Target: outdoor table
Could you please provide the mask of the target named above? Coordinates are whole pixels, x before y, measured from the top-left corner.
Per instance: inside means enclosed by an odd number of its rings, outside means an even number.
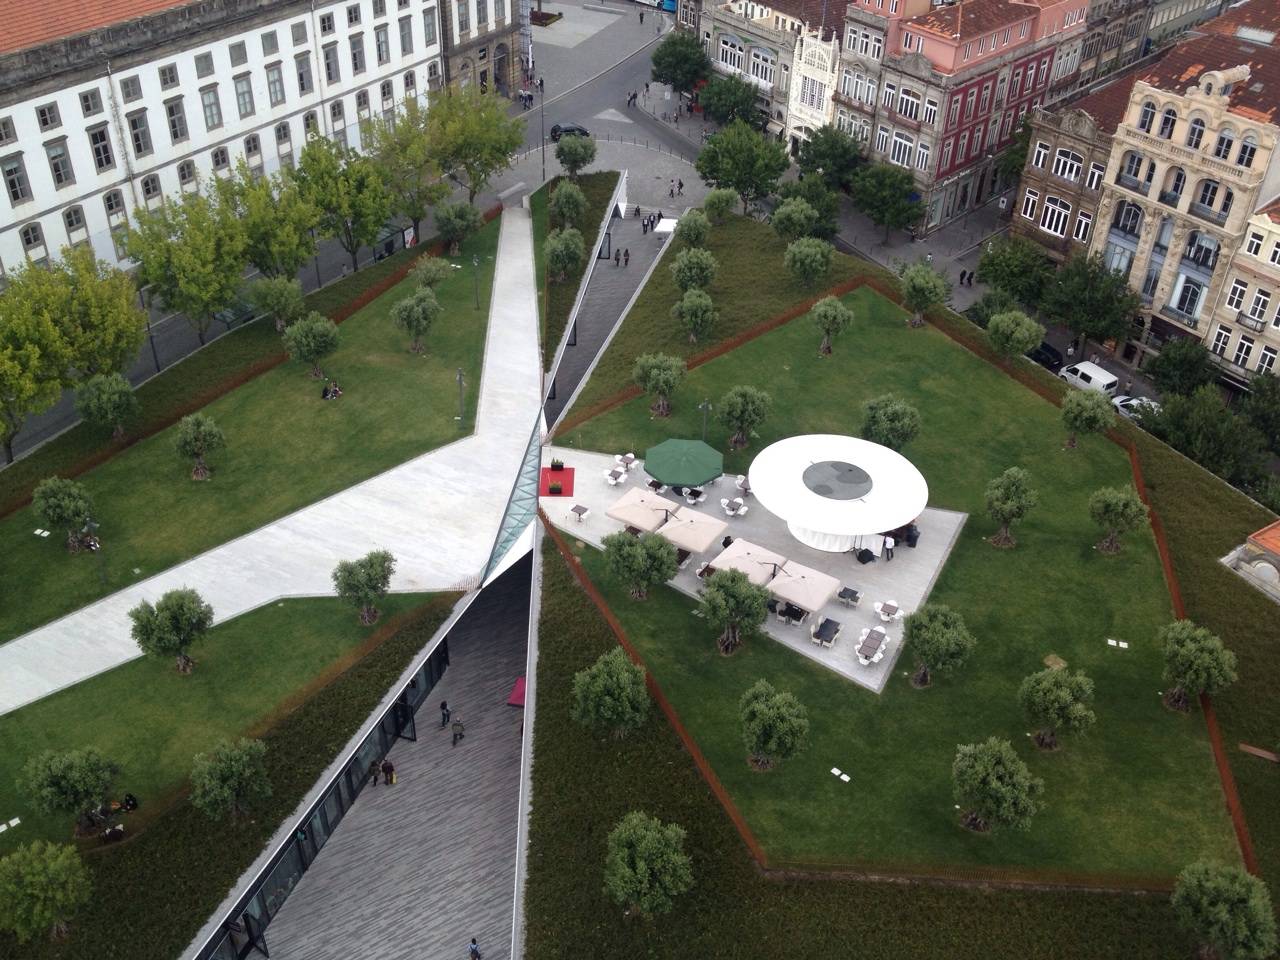
[[[830,618],[824,618],[816,631],[815,638],[824,643],[834,642],[835,638],[841,627],[840,623]]]
[[[846,586],[841,588],[837,595],[840,601],[850,606],[857,606],[860,600],[860,595],[858,591],[852,588]]]
[[[857,652],[858,656],[868,660],[876,654],[887,640],[887,633],[881,627],[875,627],[869,630],[859,645]]]
[[[702,579],[708,579],[716,572],[716,568],[708,564],[700,569],[697,575]]]
[[[888,602],[882,603],[880,612],[883,616],[891,618],[897,614],[899,608],[895,604]]]
[[[633,453],[628,453],[622,456],[622,462],[625,467],[629,469],[634,464],[637,459],[636,455]]]
[[[609,476],[616,481],[621,479],[626,476],[626,471],[623,469],[615,469],[609,472]]]
[[[646,485],[652,490],[656,492],[660,492],[664,489],[664,485],[658,480],[649,480]]]
[[[576,517],[578,522],[581,523],[590,512],[590,508],[579,504],[572,507],[571,511]]]

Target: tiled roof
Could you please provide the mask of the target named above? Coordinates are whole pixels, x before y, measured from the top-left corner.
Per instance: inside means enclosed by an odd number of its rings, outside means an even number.
[[[1124,117],[1135,81],[1142,80],[1159,89],[1182,93],[1206,71],[1226,69],[1241,65],[1249,66],[1251,73],[1248,80],[1234,84],[1229,99],[1229,108],[1232,112],[1264,122],[1274,122],[1280,95],[1280,52],[1277,48],[1245,42],[1229,35],[1212,34],[1189,39],[1178,44],[1155,64],[1117,80],[1074,103],[1071,107],[1087,112],[1104,131],[1113,132]]]
[[[938,7],[925,14],[904,21],[904,27],[924,31],[952,40],[962,40],[982,36],[1026,19],[1037,12],[1039,6],[1025,0],[963,0],[955,5]]]
[[[1230,8],[1221,15],[1195,28],[1198,32],[1232,36],[1258,43],[1274,44],[1280,29],[1280,3],[1275,0],[1247,0]]]
[[[1257,213],[1264,214],[1274,222],[1280,223],[1280,195],[1274,199],[1260,207]]]
[[[1249,541],[1264,549],[1280,556],[1280,520],[1252,534],[1248,536]]]
[[[0,23],[5,24],[0,31],[0,54],[13,52],[84,32],[135,19],[189,3],[194,0],[0,0]]]
[[[845,4],[841,0],[772,0],[771,7],[777,11],[805,23],[813,30],[826,26],[822,34],[823,40],[830,40],[833,33],[838,37],[842,31]]]

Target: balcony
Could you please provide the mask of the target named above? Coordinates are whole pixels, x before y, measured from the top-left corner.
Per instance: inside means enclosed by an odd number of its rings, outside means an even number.
[[[1153,294],[1148,293],[1145,291],[1139,292],[1139,298],[1142,305],[1149,308],[1153,302]]]
[[[1160,191],[1158,195],[1158,199],[1160,203],[1176,209],[1181,201],[1181,194],[1170,191]]]
[[[1183,325],[1192,330],[1197,329],[1198,325],[1198,318],[1190,314],[1184,312],[1171,304],[1166,304],[1160,308],[1159,313],[1165,317]]]
[[[1138,193],[1144,197],[1148,195],[1150,188],[1150,184],[1140,181],[1136,178],[1122,172],[1117,174],[1115,182],[1116,184]]]
[[[1209,251],[1202,248],[1193,253],[1184,253],[1181,259],[1182,264],[1207,275],[1212,274],[1216,266],[1218,255],[1217,251]]]
[[[1139,229],[1137,224],[1131,223],[1113,223],[1110,228],[1110,233],[1120,235],[1127,238],[1136,240],[1139,236]]]
[[[1237,323],[1255,332],[1261,333],[1265,331],[1267,326],[1265,317],[1259,318],[1253,316],[1243,311],[1238,311],[1236,318]]]
[[[1189,206],[1189,212],[1203,220],[1218,225],[1222,225],[1226,222],[1228,215],[1222,212],[1214,210],[1210,207],[1204,204],[1197,202],[1192,202]]]

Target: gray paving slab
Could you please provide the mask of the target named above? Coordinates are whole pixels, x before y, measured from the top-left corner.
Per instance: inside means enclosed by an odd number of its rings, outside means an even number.
[[[652,8],[646,9],[644,22],[640,23],[638,6],[619,2],[591,3],[588,10],[577,0],[543,0],[543,11],[563,13],[563,19],[547,27],[532,27],[535,73],[544,77],[546,98],[552,99],[594,78],[639,50],[656,42],[670,25],[670,19]]]
[[[770,617],[763,628],[774,640],[878,694],[892,673],[902,649],[902,621],[882,623],[873,606],[876,601],[892,601],[908,615],[925,602],[956,541],[967,515],[933,507],[927,507],[917,522],[922,534],[917,548],[897,547],[894,558],[861,565],[850,554],[817,551],[792,537],[784,521],[768,511],[755,498],[745,498],[749,508],[746,516],[726,518],[719,500],[739,496],[732,476],[725,476],[707,488],[707,501],[691,509],[682,498],[675,498],[682,509],[689,509],[727,521],[727,535],[746,539],[801,564],[828,574],[863,594],[858,608],[849,608],[834,599],[800,625],[787,626]],[[605,513],[629,487],[643,485],[648,479],[639,461],[623,485],[609,486],[602,474],[614,466],[614,454],[632,452],[620,450],[607,454],[551,445],[544,450],[545,463],[557,456],[576,471],[573,497],[541,497],[540,504],[551,522],[571,536],[599,548],[604,537],[624,527]],[[861,628],[884,627],[890,637],[885,655],[879,664],[861,665],[855,652]],[[718,541],[705,553],[695,555],[669,585],[695,598],[701,585],[695,574],[700,562],[716,557],[722,547]],[[842,632],[832,648],[816,646],[810,638],[810,625],[827,616],[841,623]],[[581,521],[570,512],[577,503],[589,508],[589,514]]]
[[[370,955],[383,960],[466,957],[466,946],[474,936],[487,960],[511,958],[521,754],[521,711],[506,704],[513,684],[524,673],[531,564],[527,558],[483,592],[449,634],[450,665],[417,716],[417,741],[398,741],[389,754],[398,772],[396,785],[366,788],[265,932],[272,960],[323,960]],[[450,730],[439,728],[438,703],[446,699],[467,730],[455,748]]]

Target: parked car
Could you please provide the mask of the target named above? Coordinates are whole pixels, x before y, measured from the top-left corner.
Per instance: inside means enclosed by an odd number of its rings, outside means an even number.
[[[1055,374],[1061,369],[1064,363],[1064,358],[1061,352],[1046,341],[1042,341],[1038,346],[1027,352],[1026,356],[1033,361]]]
[[[1119,395],[1112,400],[1112,405],[1121,416],[1131,420],[1139,418],[1141,414],[1148,413],[1153,415],[1160,413],[1160,404],[1151,398],[1127,395]]]
[[[1081,389],[1090,390],[1101,393],[1108,397],[1114,397],[1117,392],[1119,379],[1098,365],[1088,361],[1079,361],[1061,370],[1057,375],[1068,383]]]
[[[586,128],[578,124],[572,123],[567,123],[561,124],[557,123],[552,126],[550,133],[550,137],[553,142],[557,142],[564,136],[576,136],[589,137],[590,133]]]

